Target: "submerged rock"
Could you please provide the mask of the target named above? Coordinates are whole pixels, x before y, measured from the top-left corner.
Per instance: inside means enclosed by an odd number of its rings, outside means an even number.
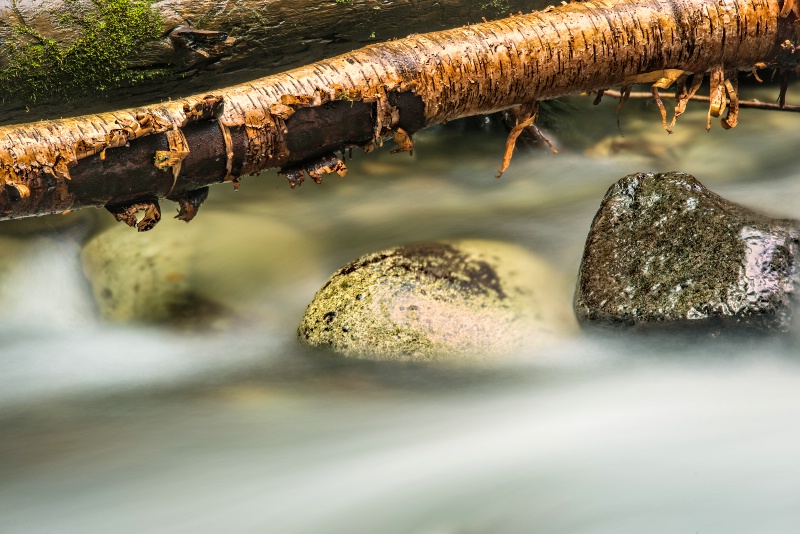
[[[313,278],[318,273],[318,247],[313,239],[295,230],[289,225],[265,216],[261,212],[248,213],[241,210],[236,212],[208,211],[187,225],[177,225],[167,231],[159,228],[147,233],[138,233],[123,225],[115,225],[89,240],[82,251],[82,264],[101,314],[105,319],[118,322],[144,322],[220,328],[242,321],[255,322],[260,321],[277,322],[286,310],[264,309],[264,302],[293,301],[297,290],[295,279]]]
[[[345,356],[381,360],[429,360],[463,358],[495,358],[512,352],[525,344],[533,347],[574,331],[576,326],[568,302],[568,290],[563,277],[544,261],[517,246],[489,241],[455,241],[402,246],[367,255],[339,269],[316,295],[307,310],[298,330],[298,338],[307,345],[329,348]]]
[[[160,233],[144,234],[144,239],[136,239],[140,236],[119,224],[92,238],[84,247],[81,256],[84,271],[91,285],[100,314],[106,319],[121,322],[168,322],[184,315],[201,300],[189,285],[189,271],[192,265],[190,243],[184,239]]]
[[[772,219],[730,202],[708,190],[693,177],[684,173],[640,174],[627,175],[609,189],[593,222],[585,247],[575,298],[576,315],[581,323],[605,326],[704,326],[718,332],[724,328],[745,328],[766,331],[785,331],[790,328],[798,282],[797,263],[800,239],[799,221]]]

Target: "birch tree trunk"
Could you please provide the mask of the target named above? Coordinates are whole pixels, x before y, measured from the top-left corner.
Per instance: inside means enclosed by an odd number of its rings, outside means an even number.
[[[96,112],[183,96],[243,82],[340,54],[367,44],[461,25],[506,16],[511,12],[545,8],[547,0],[311,0],[154,0],[0,0],[0,124],[33,120],[64,114],[63,98],[70,98],[70,114]],[[76,62],[76,69],[53,68],[53,64]]]
[[[0,176],[5,186],[0,198],[0,216],[8,218],[51,213],[88,206],[106,206],[120,219],[145,231],[161,219],[157,199],[165,197],[180,202],[179,219],[190,220],[207,193],[206,185],[230,180],[268,168],[280,168],[292,185],[300,184],[306,174],[316,181],[326,172],[346,173],[345,163],[333,152],[356,146],[370,150],[391,137],[401,152],[412,148],[411,134],[422,128],[461,117],[514,108],[518,125],[509,136],[508,160],[516,134],[535,120],[537,101],[573,93],[654,81],[654,94],[674,80],[678,89],[677,115],[706,72],[710,72],[711,94],[710,115],[722,117],[723,126],[734,127],[737,114],[736,73],[758,67],[795,68],[797,55],[794,5],[772,0],[601,0],[570,4],[526,15],[373,45],[331,59],[222,90],[147,107],[69,119],[0,128]],[[145,210],[145,217],[137,221],[136,211]]]

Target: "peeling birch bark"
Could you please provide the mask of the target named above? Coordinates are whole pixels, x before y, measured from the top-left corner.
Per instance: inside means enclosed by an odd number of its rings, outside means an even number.
[[[125,69],[132,79],[121,83],[108,78],[102,83],[115,91],[104,91],[98,100],[96,88],[83,86],[83,91],[93,96],[74,101],[79,111],[73,115],[147,103],[204,91],[246,81],[350,51],[370,43],[403,37],[409,34],[445,30],[462,24],[479,22],[483,16],[492,19],[521,11],[527,12],[548,5],[548,0],[506,0],[494,3],[484,0],[355,0],[338,3],[334,0],[154,0],[149,6],[160,21],[159,37],[146,39],[126,61]],[[111,0],[0,0],[0,70],[19,60],[25,48],[20,45],[37,43],[39,38],[54,41],[60,49],[65,49],[80,39],[85,28],[66,14],[76,12],[84,16],[97,16],[99,4]],[[5,98],[0,86],[0,124],[46,118],[40,112],[56,114],[63,108],[36,102],[37,109],[25,111],[33,104],[23,98]],[[132,23],[126,32],[136,33],[136,26]]]
[[[757,65],[795,68],[795,11],[782,18],[779,0],[601,0],[565,5],[530,14],[373,45],[331,59],[222,90],[137,109],[0,128],[0,174],[6,194],[0,196],[0,216],[4,219],[58,212],[89,206],[106,206],[129,219],[129,206],[154,214],[148,207],[165,197],[198,208],[184,199],[208,184],[231,180],[269,168],[279,168],[296,185],[306,173],[317,181],[323,172],[344,173],[344,163],[332,153],[351,147],[373,148],[395,137],[406,150],[412,134],[424,127],[467,116],[512,108],[533,109],[537,101],[573,93],[648,82],[664,86],[665,71],[675,80],[712,71],[722,92],[712,96],[712,114],[722,112],[721,94],[735,98],[735,85],[725,83],[738,71],[749,71]],[[735,117],[727,116],[727,126],[735,126]]]

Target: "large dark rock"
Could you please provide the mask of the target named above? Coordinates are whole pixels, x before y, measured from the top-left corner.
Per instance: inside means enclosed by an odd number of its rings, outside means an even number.
[[[707,189],[692,176],[682,173],[642,173],[626,176],[609,189],[593,222],[585,247],[575,299],[576,314],[580,323],[602,326],[710,327],[715,333],[725,329],[752,329],[766,331],[785,331],[790,329],[798,284],[798,258],[800,227],[799,221],[772,219],[725,200]]]

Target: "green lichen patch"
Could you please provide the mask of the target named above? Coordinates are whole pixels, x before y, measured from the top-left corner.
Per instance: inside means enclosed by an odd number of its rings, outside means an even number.
[[[509,355],[524,346],[533,347],[556,339],[572,330],[574,326],[564,279],[545,262],[523,249],[509,244],[486,241],[457,241],[402,246],[367,255],[341,268],[317,294],[309,306],[298,330],[299,341],[315,347],[327,348],[347,357],[383,360],[409,360],[422,361],[475,359],[490,360]]]
[[[77,0],[67,0],[65,12],[60,16],[60,23],[79,37],[67,45],[42,35],[20,16],[13,26],[14,39],[4,45],[9,47],[10,64],[0,70],[0,98],[3,102],[18,101],[32,104],[47,101],[72,99],[79,96],[103,92],[112,88],[136,83],[159,76],[162,72],[157,70],[137,71],[128,68],[129,59],[145,41],[158,38],[162,29],[161,16],[152,9],[149,1],[133,0],[93,0],[88,7]]]

